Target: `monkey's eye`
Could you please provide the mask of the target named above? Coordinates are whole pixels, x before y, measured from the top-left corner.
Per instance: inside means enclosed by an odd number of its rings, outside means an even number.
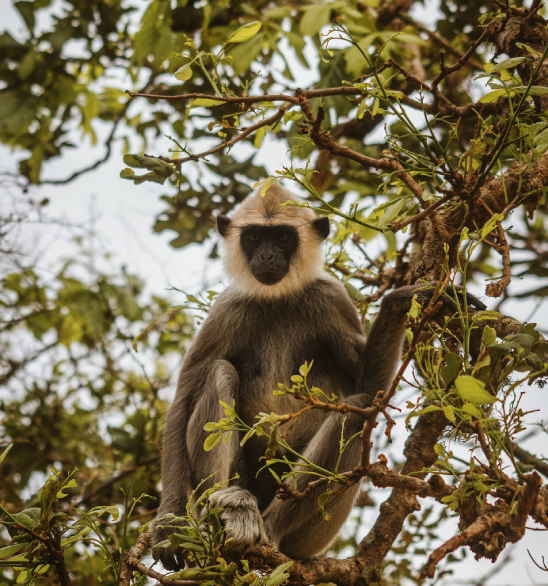
[[[288,233],[283,233],[278,236],[277,240],[282,243],[286,243],[289,241],[290,237]]]
[[[252,242],[254,242],[254,243],[259,241],[259,236],[255,234],[252,233],[247,235],[247,239]]]

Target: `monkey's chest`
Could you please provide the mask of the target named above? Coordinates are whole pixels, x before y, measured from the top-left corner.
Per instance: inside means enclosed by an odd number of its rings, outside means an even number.
[[[295,383],[290,380],[293,375],[299,374],[299,369],[305,362],[314,363],[307,379],[310,387],[315,386],[330,394],[337,391],[328,352],[320,349],[313,341],[301,345],[297,343],[290,343],[272,345],[267,343],[263,346],[258,344],[241,357],[239,362],[234,364],[239,376],[238,411],[243,420],[249,425],[256,423],[256,415],[261,412],[283,414],[297,412],[305,405],[290,395],[274,395],[274,391],[280,391],[279,383],[291,389]],[[316,427],[321,424],[323,413],[317,412],[308,412],[292,424],[284,426],[292,445],[305,445],[314,433]]]

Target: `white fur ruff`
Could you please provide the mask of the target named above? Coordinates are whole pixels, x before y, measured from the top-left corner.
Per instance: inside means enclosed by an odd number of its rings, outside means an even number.
[[[326,275],[323,269],[324,257],[321,245],[321,238],[315,231],[312,224],[316,216],[312,209],[280,205],[288,201],[303,204],[302,200],[287,191],[277,184],[273,184],[262,197],[258,191],[247,197],[232,215],[227,234],[221,244],[221,254],[227,274],[231,282],[231,288],[244,295],[267,298],[275,298],[285,296],[302,289],[304,285]],[[273,226],[283,224],[291,225],[297,230],[299,241],[298,249],[291,259],[288,273],[279,283],[272,285],[261,284],[253,275],[240,245],[240,228],[254,224]]]

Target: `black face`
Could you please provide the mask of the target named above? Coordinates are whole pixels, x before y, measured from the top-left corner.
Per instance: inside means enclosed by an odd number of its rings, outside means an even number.
[[[286,225],[270,226],[250,225],[242,228],[240,239],[241,246],[248,260],[253,276],[261,283],[267,285],[273,285],[281,281],[288,271],[292,257],[296,251],[299,243],[297,231],[292,226]]]

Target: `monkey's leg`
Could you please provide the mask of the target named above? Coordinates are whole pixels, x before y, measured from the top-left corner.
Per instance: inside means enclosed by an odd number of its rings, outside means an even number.
[[[304,500],[296,504],[293,500],[282,501],[275,498],[263,514],[267,532],[284,554],[297,559],[304,559],[322,552],[331,544],[350,512],[360,485],[353,486],[340,495],[332,497],[326,506],[332,520],[325,521],[317,504],[318,496],[330,489],[341,488],[334,484],[320,487]],[[388,388],[393,378],[401,353],[401,348],[405,332],[406,312],[409,308],[415,289],[407,288],[403,292],[399,290],[385,298],[371,329],[362,357],[363,373],[357,390],[359,394],[348,397],[344,400],[362,408],[368,407],[379,390]],[[302,456],[327,470],[334,471],[339,454],[339,444],[343,415],[332,413],[311,440]],[[338,471],[349,471],[360,464],[360,438],[355,438],[346,449],[339,464]],[[345,420],[345,439],[360,432],[364,423],[363,418],[349,413]],[[301,474],[298,478],[298,489],[302,492],[314,477]]]
[[[194,483],[213,475],[204,485],[204,490],[221,481],[227,481],[237,475],[238,479],[232,481],[232,485],[213,494],[211,500],[215,502],[215,506],[224,508],[219,517],[230,538],[229,547],[243,549],[255,544],[262,544],[267,542],[266,534],[256,498],[246,489],[247,482],[243,449],[239,444],[240,438],[236,432],[225,446],[220,442],[211,452],[204,452],[203,446],[208,434],[203,428],[206,423],[219,420],[224,417],[224,408],[219,401],[232,405],[235,400],[237,409],[238,373],[228,361],[219,360],[215,362],[202,397],[194,410],[188,426],[187,441]]]
[[[318,488],[303,501],[296,503],[292,500],[282,501],[275,497],[263,514],[267,533],[277,545],[282,553],[295,559],[306,559],[325,551],[335,538],[350,513],[359,489],[359,483],[339,495],[332,497],[328,502],[326,508],[332,518],[328,521],[324,520],[317,503],[318,496],[331,489],[342,488],[340,485],[330,484]],[[334,470],[339,456],[339,443],[343,418],[339,413],[330,414],[311,440],[303,454],[305,458],[328,470]],[[360,442],[358,436],[348,446],[342,456],[338,468],[341,472],[350,470],[360,464]],[[358,432],[363,428],[363,418],[349,413],[345,420],[345,439]],[[298,490],[303,491],[309,482],[315,480],[315,476],[298,474]],[[362,395],[357,395],[348,399],[350,403],[362,406],[370,403],[369,397]]]
[[[327,504],[327,509],[332,518],[329,522],[324,521],[317,503],[317,497],[331,488],[341,488],[336,485],[318,487],[307,499],[296,504],[292,500],[284,501],[275,498],[263,514],[267,531],[285,555],[298,559],[308,558],[325,550],[336,536],[351,510],[358,490],[358,485],[352,487],[340,495],[332,497]],[[362,358],[363,370],[357,394],[346,398],[347,402],[363,408],[370,406],[378,391],[388,389],[392,383],[401,355],[401,349],[405,334],[406,314],[410,307],[414,294],[424,306],[432,298],[434,288],[423,285],[414,285],[400,288],[386,296],[370,331]],[[338,459],[338,449],[343,416],[334,413],[329,416],[310,442],[302,456],[327,470],[334,470]],[[360,464],[360,442],[356,437],[346,449],[339,464],[338,471],[349,471]],[[349,413],[345,420],[345,439],[360,432],[363,427],[363,418]],[[298,475],[298,490],[303,491],[313,476]],[[469,303],[480,308],[486,307],[472,295],[468,295]],[[454,303],[447,297],[442,296],[441,300],[454,310]]]
[[[185,506],[192,490],[201,481],[207,478],[202,490],[210,489],[216,482],[227,481],[237,473],[240,477],[233,485],[212,495],[218,506],[226,509],[219,516],[233,540],[229,543],[239,547],[246,547],[250,544],[265,541],[264,528],[255,497],[245,489],[246,479],[243,452],[239,444],[238,434],[234,434],[226,445],[220,443],[211,452],[205,452],[203,446],[208,433],[203,430],[205,423],[219,421],[224,415],[224,409],[219,400],[231,405],[237,398],[239,382],[237,372],[229,362],[220,359],[213,363],[197,402],[188,421],[184,420],[188,407],[178,395],[169,411],[166,426],[163,461],[163,496],[158,518],[170,512],[180,516],[185,514]],[[166,569],[175,570],[184,567],[184,561],[179,551],[174,552],[172,548],[158,549],[158,556]],[[153,542],[157,543],[166,539],[177,530],[176,524],[165,521],[153,533]]]

